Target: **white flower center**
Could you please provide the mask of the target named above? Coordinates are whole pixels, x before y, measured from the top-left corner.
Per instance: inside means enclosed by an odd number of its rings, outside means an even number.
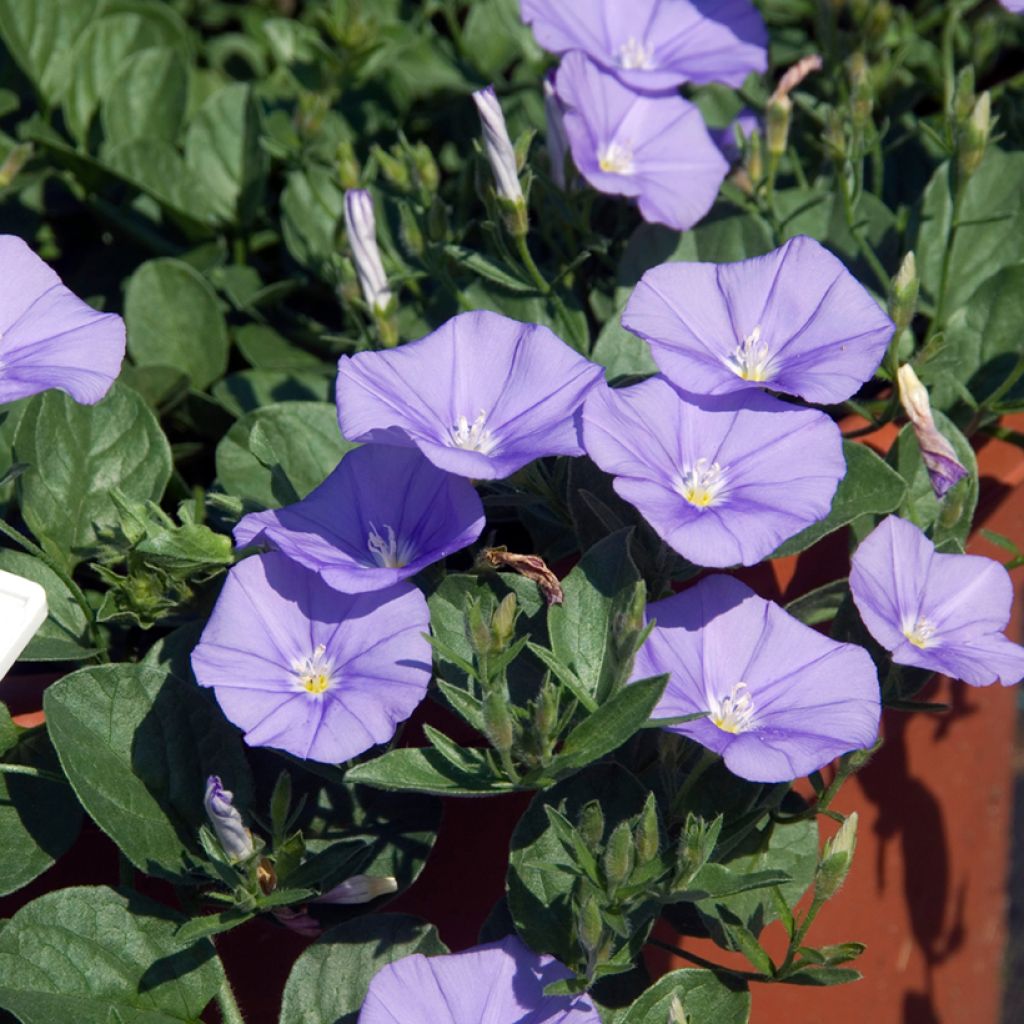
[[[701,457],[691,466],[684,467],[681,477],[676,486],[677,490],[686,501],[697,508],[705,508],[715,503],[725,488],[727,482],[724,470],[717,462],[709,463],[709,459]]]
[[[738,681],[729,694],[719,698],[707,693],[711,721],[720,729],[733,734],[737,734],[748,731],[755,727],[754,717],[755,707],[746,684]]]
[[[923,616],[919,616],[913,623],[905,622],[903,626],[903,632],[907,640],[915,646],[923,650],[931,646],[935,643],[936,626]]]
[[[487,413],[482,409],[471,425],[465,416],[459,416],[457,423],[449,431],[447,437],[443,439],[448,446],[467,450],[476,451],[486,455],[490,454],[498,445],[498,441],[493,435],[491,431],[485,428]]]
[[[732,355],[725,360],[727,366],[743,380],[754,382],[765,382],[774,375],[775,365],[768,344],[761,340],[761,326],[757,324],[752,331],[735,349]]]
[[[597,154],[600,168],[603,172],[624,175],[634,174],[635,168],[632,149],[625,145],[613,141],[602,147]]]
[[[628,41],[619,47],[618,60],[619,65],[622,69],[631,70],[637,69],[644,70],[651,69],[653,65],[653,46],[647,45],[631,36]]]
[[[318,696],[327,691],[335,682],[333,671],[333,663],[326,655],[325,645],[320,644],[315,649],[312,655],[293,661],[292,667],[295,674],[297,686],[311,694]]]
[[[401,568],[411,561],[415,552],[415,547],[411,542],[398,539],[393,528],[388,523],[383,525],[384,535],[378,532],[375,526],[371,521],[367,538],[367,546],[373,563],[383,568]]]

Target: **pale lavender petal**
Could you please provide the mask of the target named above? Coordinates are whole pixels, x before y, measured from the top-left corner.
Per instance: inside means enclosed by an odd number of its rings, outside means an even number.
[[[626,328],[651,343],[652,354],[661,371],[680,386],[697,393],[718,394],[765,387],[821,403],[837,403],[849,397],[876,371],[894,330],[894,324],[840,261],[814,240],[800,235],[767,255],[735,263],[665,263],[646,272],[634,291],[621,320]]]
[[[797,621],[776,604],[764,600],[735,578],[720,575],[705,578],[688,590],[647,607],[647,616],[657,624],[636,659],[634,680],[667,672],[671,678],[652,718],[670,718],[701,711],[711,712],[707,718],[666,728],[689,737],[723,756],[728,769],[749,780],[767,782],[786,781],[817,770],[842,753],[871,746],[877,736],[880,704],[876,672],[868,653],[855,645],[837,643]]]
[[[545,996],[543,990],[548,984],[571,977],[571,972],[551,957],[533,953],[514,935],[497,942],[479,946],[461,953],[430,957],[414,954],[384,966],[373,977],[359,1017],[359,1024],[601,1024],[599,1015],[587,996]]]
[[[1005,686],[1018,681],[1024,673],[1024,648],[1008,640],[1003,633],[1009,621],[1014,588],[1005,568],[993,560],[978,556],[935,553],[934,545],[917,526],[895,516],[887,517],[859,546],[852,559],[850,582],[852,596],[864,623],[874,638],[891,653],[894,662],[943,673],[974,685],[987,685],[1000,680]]]
[[[387,588],[474,542],[479,536],[485,523],[482,503],[470,482],[438,469],[417,450],[386,445],[367,445],[349,452],[325,481],[301,502],[281,509],[249,514],[235,527],[234,534],[238,547],[266,542],[300,564],[318,573],[329,586],[345,593],[356,593]]]
[[[845,473],[840,434],[831,419],[818,411],[789,405],[767,395],[713,398],[682,394],[662,378],[654,378],[632,387],[615,391],[602,384],[587,397],[581,418],[584,448],[596,464],[615,477],[614,488],[624,499],[634,504],[664,541],[695,564],[723,567],[736,564],[753,565],[775,550],[782,541],[827,515],[838,483]]]
[[[761,119],[753,110],[745,109],[725,128],[710,131],[711,138],[727,160],[732,164],[738,163],[742,155],[742,149],[737,140],[737,128],[741,138],[746,140],[756,131],[763,131]]]
[[[0,234],[0,403],[10,402],[54,387],[65,391],[81,404],[95,404],[106,394],[120,370],[125,351],[125,327],[119,315],[99,313],[68,290],[56,274],[17,236]]]
[[[618,0],[521,0],[521,14],[542,47],[558,54],[581,51],[636,92],[664,92],[686,82],[719,82],[739,87],[749,73],[767,70],[767,32],[758,11],[748,0],[635,0],[629,4]]]
[[[556,94],[566,108],[564,123],[576,167],[594,188],[602,192],[636,197],[643,218],[681,230],[689,229],[706,214],[714,202],[729,167],[709,134],[697,107],[675,94],[646,95],[634,92],[580,52],[567,54],[556,75]]]
[[[429,628],[429,614],[423,594],[406,583],[367,594],[347,595],[330,588],[315,574],[276,552],[245,559],[231,570],[191,662],[199,685],[212,687],[227,718],[243,729],[249,745],[276,747],[303,758],[330,763],[345,761],[392,737],[398,722],[406,719],[425,696],[431,673],[429,645],[422,635]]]
[[[1005,9],[1012,13],[1021,14],[1019,13],[1024,13],[1024,0],[1000,0],[1000,2]]]
[[[341,431],[350,440],[418,447],[431,462],[449,472],[477,479],[504,478],[542,455],[581,455],[575,424],[575,413],[589,389],[602,377],[601,368],[580,356],[544,326],[519,322],[495,313],[482,311],[460,314],[423,339],[386,352],[367,352],[340,359],[337,394]]]

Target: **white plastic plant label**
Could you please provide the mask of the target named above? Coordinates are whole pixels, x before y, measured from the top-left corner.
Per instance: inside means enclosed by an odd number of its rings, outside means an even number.
[[[4,677],[47,617],[46,593],[38,583],[5,571],[0,571],[0,680]]]

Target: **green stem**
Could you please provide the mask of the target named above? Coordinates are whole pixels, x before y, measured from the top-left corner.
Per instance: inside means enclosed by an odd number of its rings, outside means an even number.
[[[987,412],[997,405],[1002,398],[1006,396],[1024,375],[1024,351],[1019,356],[1013,369],[1001,385],[979,404],[965,432],[968,438],[978,429]]]
[[[222,1024],[246,1024],[229,981],[225,973],[221,986],[216,995],[216,999],[221,1015]]]
[[[857,225],[853,200],[845,174],[841,170],[838,175],[840,191],[843,203],[844,214],[848,229],[857,246],[858,250],[875,275],[884,293],[888,292],[891,282],[890,276],[884,267],[868,241],[862,235],[861,228]]]
[[[69,785],[67,779],[56,773],[32,766],[0,762],[0,775],[7,774],[24,775],[35,778],[65,785]]]
[[[949,279],[952,266],[952,255],[957,237],[964,190],[961,182],[954,180],[954,199],[949,231],[943,253],[939,292],[934,316],[930,324],[925,341],[925,345],[944,327]],[[955,178],[956,173],[952,162],[948,173]]]
[[[749,981],[767,981],[766,977],[758,973],[735,970],[706,959],[700,956],[658,939],[652,938],[648,942],[654,946],[671,953],[696,965],[720,974],[726,974],[732,977]]]
[[[541,294],[548,295],[551,291],[551,287],[538,268],[530,252],[525,234],[516,232],[515,237],[516,249],[525,268]]]
[[[671,811],[672,820],[678,820],[679,811],[696,784],[711,766],[717,762],[718,755],[703,747],[698,760],[688,774],[683,784],[676,792],[672,800]]]

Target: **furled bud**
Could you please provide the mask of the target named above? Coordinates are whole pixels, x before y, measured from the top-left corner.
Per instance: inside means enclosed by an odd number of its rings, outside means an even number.
[[[482,707],[484,731],[494,748],[500,752],[509,752],[514,744],[514,719],[506,695],[497,688],[490,691],[484,699]]]
[[[361,168],[355,154],[354,146],[351,141],[346,140],[340,143],[337,148],[335,162],[337,177],[343,189],[350,190],[358,188],[360,182]]]
[[[916,265],[916,258],[913,251],[909,251],[904,257],[896,276],[892,280],[890,292],[889,312],[899,332],[909,327],[916,312],[919,289],[919,278]]]
[[[13,146],[0,166],[0,188],[5,188],[13,182],[33,153],[33,143],[22,143]]]
[[[564,111],[554,89],[553,74],[549,73],[543,81],[544,103],[546,118],[546,141],[552,179],[559,188],[565,190],[567,186],[566,171],[566,160],[570,148],[564,124]]]
[[[635,829],[634,837],[637,860],[639,864],[643,865],[654,859],[658,855],[660,847],[660,836],[657,810],[653,794],[650,794],[646,802]]]
[[[392,296],[382,262],[377,242],[373,202],[368,190],[350,189],[345,195],[345,219],[347,232],[355,266],[364,298],[368,306],[376,313],[383,313],[392,302]]]
[[[958,146],[958,168],[962,182],[966,181],[977,171],[984,157],[991,129],[991,103],[990,94],[986,91],[979,96],[969,117],[961,130]]]
[[[578,934],[580,943],[590,957],[600,946],[604,928],[601,910],[595,897],[591,894],[585,900],[579,911],[577,923]]]
[[[493,614],[491,621],[491,631],[495,647],[499,651],[505,650],[510,644],[514,634],[517,614],[517,600],[514,592],[510,592],[502,600]]]
[[[973,64],[966,64],[957,75],[953,99],[953,107],[954,119],[958,128],[963,126],[969,119],[977,99],[975,89],[975,73]]]
[[[867,59],[862,51],[858,51],[851,55],[847,64],[847,71],[851,89],[851,113],[854,126],[859,130],[863,130],[871,120],[874,98]]]
[[[255,848],[250,830],[245,827],[240,814],[233,804],[233,794],[224,788],[220,778],[216,776],[209,776],[207,782],[204,803],[205,810],[222,849],[232,863],[244,860],[253,854]]]
[[[603,867],[609,890],[613,891],[626,882],[633,871],[634,861],[633,836],[627,822],[620,822],[613,831],[606,846],[603,857]]]
[[[558,692],[547,678],[539,691],[534,707],[533,722],[537,734],[542,743],[549,747],[553,745],[556,738],[554,734],[558,718]]]
[[[412,181],[408,164],[401,153],[389,152],[378,145],[374,145],[371,151],[387,181],[403,192],[409,191]]]
[[[360,874],[347,879],[310,902],[321,904],[346,905],[355,905],[367,903],[380,896],[397,892],[398,886],[396,878],[389,876],[371,876]]]
[[[746,151],[745,168],[750,181],[755,187],[764,179],[763,139],[759,130],[754,130],[749,137]]]
[[[852,861],[855,848],[858,817],[856,813],[851,813],[833,837],[826,842],[815,880],[815,898],[820,901],[828,900],[840,889],[848,874]]]
[[[776,161],[786,152],[793,104],[788,95],[771,98],[766,109],[766,148],[770,160]]]
[[[848,147],[845,127],[839,113],[833,108],[828,108],[825,113],[825,125],[823,133],[823,140],[826,152],[835,162],[840,163],[845,160]]]
[[[590,801],[581,809],[578,825],[578,830],[584,842],[589,849],[594,850],[603,839],[605,828],[605,821],[601,805],[596,801]]]
[[[910,365],[906,364],[898,370],[899,398],[906,414],[911,422],[935,496],[942,499],[953,486],[967,475],[967,470],[960,462],[949,440],[938,431],[930,407],[928,392]]]
[[[494,176],[495,186],[499,197],[516,204],[525,202],[519,181],[515,153],[499,102],[492,86],[472,93],[482,125],[486,152]]]
[[[419,182],[425,191],[432,194],[437,191],[440,183],[440,171],[430,147],[422,142],[417,142],[411,151],[412,160]]]

